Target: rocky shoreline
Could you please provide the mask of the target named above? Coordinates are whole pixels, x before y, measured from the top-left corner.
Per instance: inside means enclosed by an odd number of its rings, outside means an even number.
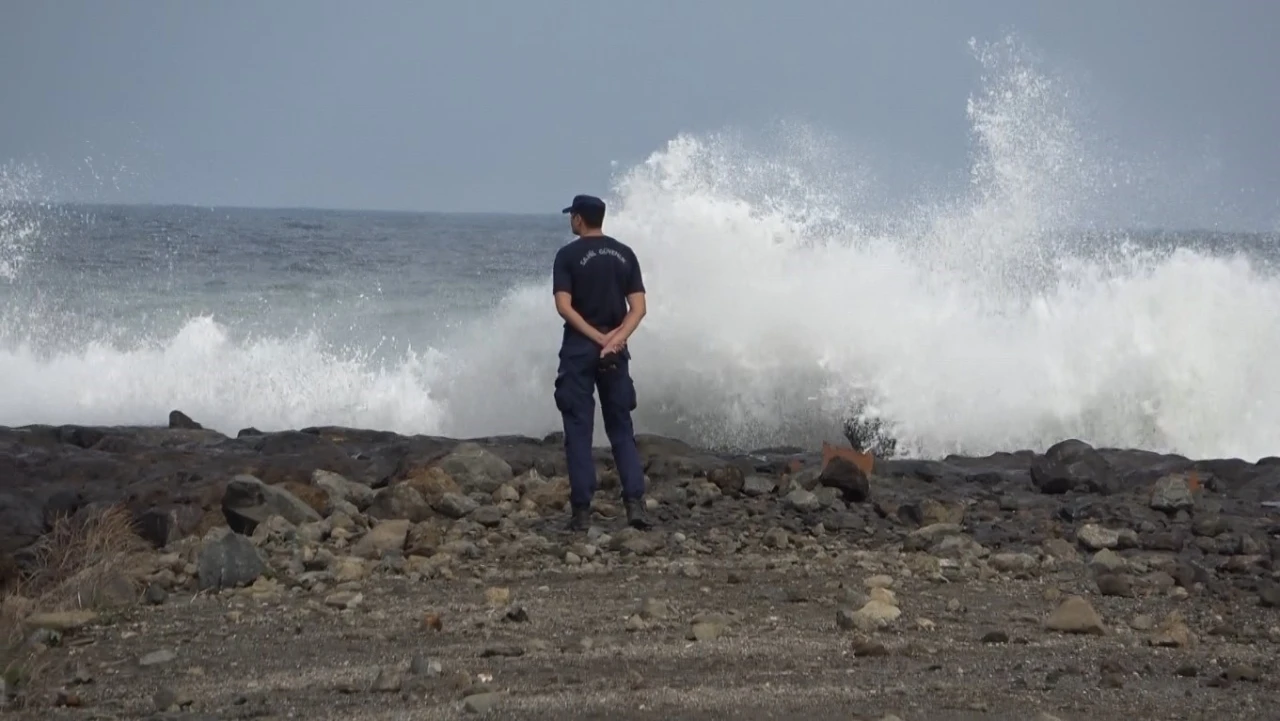
[[[711,453],[673,439],[641,436],[653,531],[625,529],[608,449],[596,451],[602,484],[590,533],[562,534],[568,490],[560,437],[451,439],[332,427],[224,436],[174,411],[168,427],[0,427],[0,583],[8,585],[23,647],[58,668],[43,674],[44,688],[10,673],[0,699],[34,718],[282,718],[295,713],[317,718],[450,718],[466,712],[513,718],[890,718],[1255,718],[1280,688],[1280,458],[1200,460],[1065,441],[1040,454],[1027,451],[935,460],[878,460],[870,471],[814,450],[768,449],[741,455]],[[123,513],[142,540],[123,563],[59,605],[28,598],[21,581],[39,569],[52,530],[83,527],[112,508]]]

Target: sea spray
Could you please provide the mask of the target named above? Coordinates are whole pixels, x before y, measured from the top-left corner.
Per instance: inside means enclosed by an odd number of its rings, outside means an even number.
[[[908,209],[876,201],[875,172],[817,134],[793,123],[766,147],[738,132],[680,136],[616,178],[607,229],[639,252],[650,294],[650,314],[632,342],[640,431],[677,435],[698,443],[745,448],[838,439],[847,422],[894,438],[901,453],[932,456],[1044,447],[1069,436],[1098,444],[1250,458],[1275,454],[1280,428],[1280,281],[1257,257],[1167,238],[1158,246],[1096,227],[1093,201],[1111,187],[1109,161],[1083,133],[1072,93],[1032,63],[1014,41],[973,47],[985,77],[967,109],[974,142],[969,184],[955,193],[922,198]],[[275,287],[251,300],[223,289],[223,315],[178,307],[176,297],[205,299],[206,287],[172,288],[162,261],[110,257],[128,272],[120,292],[148,297],[152,310],[115,321],[72,317],[29,261],[54,231],[27,184],[10,182],[0,208],[9,212],[0,258],[13,258],[8,302],[0,318],[0,423],[162,423],[173,407],[222,432],[332,424],[458,436],[554,432],[560,424],[551,396],[560,323],[549,296],[550,248],[536,280],[502,289],[492,308],[436,342],[384,349],[316,332],[329,293]],[[245,268],[300,263],[301,245],[284,237],[255,238]],[[424,295],[420,304],[401,298],[411,317],[430,314],[436,301]],[[252,324],[266,314],[295,324],[282,329]],[[422,273],[411,256],[395,264],[396,274]],[[357,263],[374,250],[348,247],[343,262]],[[320,230],[319,222],[285,230],[300,237]],[[164,312],[178,329],[151,323]],[[451,288],[469,287],[467,278],[449,278]]]

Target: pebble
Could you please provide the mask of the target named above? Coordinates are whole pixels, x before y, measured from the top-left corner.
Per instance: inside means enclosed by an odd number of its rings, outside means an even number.
[[[177,654],[173,651],[169,650],[158,650],[149,653],[143,656],[139,660],[139,665],[143,667],[149,667],[161,665],[169,663],[173,661],[177,658]]]
[[[982,636],[981,643],[996,644],[1003,644],[1009,642],[1009,635],[1005,631],[999,630],[994,630],[988,632]]]
[[[326,606],[343,610],[350,610],[359,606],[363,601],[363,594],[353,591],[339,591],[325,597],[324,602]]]
[[[149,584],[144,593],[144,601],[150,605],[161,605],[166,602],[168,595],[164,588],[157,584]]]

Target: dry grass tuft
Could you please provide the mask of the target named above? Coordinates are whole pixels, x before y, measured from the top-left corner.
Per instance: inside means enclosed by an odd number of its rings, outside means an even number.
[[[78,610],[99,610],[134,601],[137,591],[134,578],[149,545],[136,533],[131,513],[121,506],[110,506],[59,519],[34,548],[34,561],[11,587],[0,605],[0,678],[7,693],[26,695],[48,662],[44,657],[45,643],[30,643],[32,629],[27,621],[33,613]],[[0,708],[4,708],[7,699],[0,698]]]

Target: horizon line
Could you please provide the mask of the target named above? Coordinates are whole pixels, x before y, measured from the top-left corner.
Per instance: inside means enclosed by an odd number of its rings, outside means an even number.
[[[276,205],[205,204],[185,202],[61,200],[19,200],[10,204],[62,206],[144,208],[182,208],[215,211],[221,210],[238,211],[281,211],[382,214],[393,215],[486,216],[549,218],[562,216],[559,211],[540,212],[509,210],[450,210],[383,207]],[[1237,228],[1229,229],[1202,226],[1192,227],[1161,226],[1137,224],[1130,226],[1107,227],[1100,230],[1085,225],[1069,227],[1062,230],[1106,232],[1144,232],[1233,234],[1272,237],[1280,237],[1280,229]]]

